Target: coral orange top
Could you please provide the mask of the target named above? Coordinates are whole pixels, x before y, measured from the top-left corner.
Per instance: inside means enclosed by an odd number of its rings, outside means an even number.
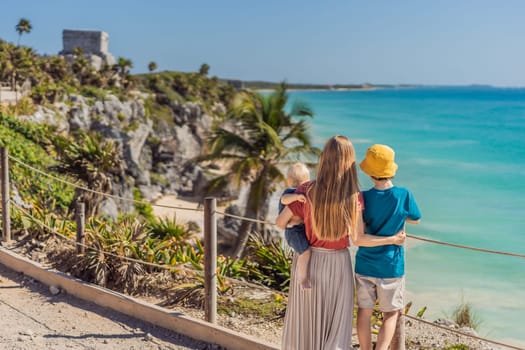
[[[311,208],[309,200],[304,203],[296,201],[288,205],[294,215],[302,218],[305,225],[306,236],[312,247],[317,247],[336,250],[342,249],[350,246],[349,236],[347,235],[336,241],[321,240],[312,232]],[[310,182],[307,182],[298,187],[295,192],[301,194],[305,195]],[[361,209],[365,207],[360,193],[359,200]]]

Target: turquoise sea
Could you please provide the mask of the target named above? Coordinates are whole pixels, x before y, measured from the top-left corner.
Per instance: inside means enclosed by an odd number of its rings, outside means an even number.
[[[426,87],[418,88],[382,89],[366,91],[299,91],[290,93],[290,101],[299,100],[309,103],[316,115],[310,122],[315,144],[321,147],[326,139],[337,134],[343,134],[353,141],[360,162],[367,148],[374,143],[388,144],[395,150],[399,169],[394,181],[395,185],[407,187],[413,192],[423,215],[421,225],[406,227],[409,234],[486,249],[525,254],[525,89],[480,87]],[[484,253],[410,240],[407,250],[407,302],[412,301],[411,315],[426,305],[425,318],[429,320],[450,316],[454,308],[463,301],[469,303],[481,322],[478,332],[481,336],[525,348],[525,258]],[[371,186],[369,179],[361,174],[360,180],[362,189]]]

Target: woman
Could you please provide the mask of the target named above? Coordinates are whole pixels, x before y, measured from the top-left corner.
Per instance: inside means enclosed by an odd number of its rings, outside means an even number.
[[[374,237],[364,234],[362,218],[354,148],[349,139],[343,136],[335,136],[327,141],[320,156],[316,179],[299,187],[296,192],[304,194],[307,199],[304,203],[295,202],[286,207],[275,220],[278,227],[285,228],[291,217],[295,215],[303,218],[307,237],[312,249],[308,274],[311,285],[310,289],[301,288],[297,277],[295,257],[292,268],[288,305],[285,318],[282,343],[282,350],[348,350],[351,344],[354,297],[354,283],[351,260],[349,251],[350,237],[356,245],[371,246],[389,244],[403,244],[405,236],[404,231],[389,237]]]

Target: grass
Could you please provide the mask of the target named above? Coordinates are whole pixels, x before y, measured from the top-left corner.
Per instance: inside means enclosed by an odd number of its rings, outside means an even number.
[[[218,308],[218,313],[225,315],[239,314],[244,315],[252,315],[255,317],[265,319],[272,319],[284,317],[285,309],[286,305],[277,297],[270,301],[268,298],[259,299],[243,298],[231,298],[225,297],[219,301]]]
[[[457,323],[461,327],[468,327],[477,330],[481,322],[479,316],[474,312],[470,303],[466,302],[462,301],[454,310],[452,314],[452,320]]]

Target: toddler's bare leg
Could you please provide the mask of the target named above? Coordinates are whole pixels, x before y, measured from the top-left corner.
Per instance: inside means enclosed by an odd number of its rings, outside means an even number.
[[[309,266],[311,251],[311,249],[307,249],[307,250],[298,256],[297,263],[297,268],[298,276],[301,287],[305,289],[309,289],[311,288],[311,284],[309,278]]]

